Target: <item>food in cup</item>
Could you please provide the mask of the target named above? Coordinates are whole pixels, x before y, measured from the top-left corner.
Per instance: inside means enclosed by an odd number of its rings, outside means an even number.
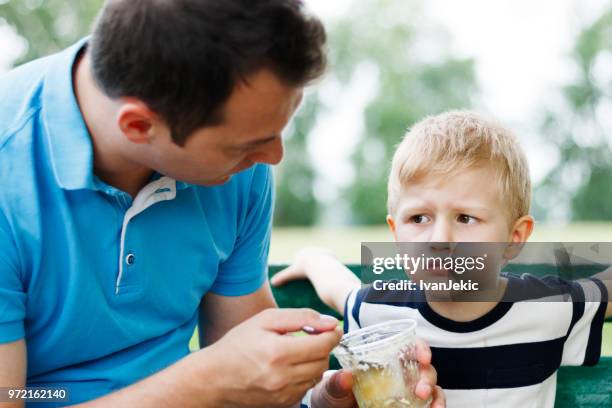
[[[360,408],[416,408],[427,407],[429,403],[421,400],[413,393],[418,379],[418,365],[415,359],[415,335],[416,321],[409,319],[404,319],[385,322],[354,331],[345,335],[338,346],[333,350],[342,367],[351,371],[354,379],[353,392]]]

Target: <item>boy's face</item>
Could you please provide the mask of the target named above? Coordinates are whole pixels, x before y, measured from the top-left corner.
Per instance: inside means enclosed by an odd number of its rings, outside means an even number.
[[[494,170],[488,167],[477,167],[446,176],[429,176],[403,189],[399,198],[396,213],[386,218],[396,241],[418,243],[415,247],[408,246],[412,256],[424,255],[442,257],[446,256],[475,258],[487,253],[484,269],[473,271],[466,275],[457,274],[457,270],[438,269],[429,265],[416,272],[413,278],[419,280],[455,279],[464,276],[479,282],[481,288],[494,287],[499,271],[504,263],[515,256],[518,246],[482,245],[483,244],[457,246],[437,245],[421,245],[421,243],[458,243],[465,242],[486,243],[525,242],[531,233],[534,223],[532,217],[526,215],[515,221],[511,220],[510,211],[503,199],[500,189],[495,182]],[[447,293],[437,293],[436,297],[445,297]]]
[[[479,283],[480,290],[495,289],[501,267],[508,260],[514,257],[518,246],[482,245],[423,245],[419,243],[452,243],[471,242],[480,243],[525,242],[531,233],[534,221],[530,216],[525,216],[515,221],[511,220],[510,211],[503,199],[500,189],[495,182],[495,175],[493,169],[486,167],[476,167],[446,176],[429,176],[403,189],[398,201],[396,213],[386,218],[396,241],[418,243],[416,248],[409,250],[412,256],[424,255],[442,258],[450,255],[456,258],[465,257],[476,258],[485,254],[484,269],[474,270],[464,275],[453,269],[439,269],[435,266],[429,265],[416,271],[412,278],[418,280],[430,281],[467,278]],[[458,300],[462,298],[463,292],[429,291],[427,299],[444,301],[451,299]],[[468,291],[467,296],[472,299],[475,295]]]
[[[403,189],[399,198],[395,214],[389,214],[387,221],[397,242],[525,242],[530,234],[533,226],[533,218],[526,216],[514,222],[510,218],[510,210],[502,198],[501,192],[495,181],[494,170],[488,167],[476,167],[446,176],[431,176],[418,181]]]

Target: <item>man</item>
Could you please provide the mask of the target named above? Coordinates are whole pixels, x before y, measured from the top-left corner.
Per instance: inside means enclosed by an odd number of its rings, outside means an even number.
[[[22,66],[0,79],[0,239],[0,386],[58,387],[69,391],[69,403],[87,406],[284,407],[299,403],[313,384],[312,406],[352,407],[350,374],[339,373],[320,382],[330,351],[340,339],[336,320],[309,310],[277,310],[265,277],[271,224],[273,182],[270,167],[283,159],[281,132],[300,103],[303,87],[323,73],[325,32],[319,21],[304,14],[300,0],[109,0],[101,13],[89,38],[60,53]],[[429,360],[429,350],[424,347],[419,356],[424,368],[419,393],[443,403]],[[188,343],[199,318],[202,351],[189,354]],[[299,337],[284,335],[307,326],[321,334]],[[62,402],[39,406],[66,405]]]

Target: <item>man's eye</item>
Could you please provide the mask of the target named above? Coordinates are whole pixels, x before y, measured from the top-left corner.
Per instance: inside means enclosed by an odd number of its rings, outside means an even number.
[[[477,220],[476,218],[465,214],[461,214],[458,218],[458,222],[465,224],[474,224]]]
[[[248,153],[252,150],[252,147],[248,146],[236,146],[229,149],[229,151],[230,155],[234,155],[234,156],[247,154]]]
[[[421,224],[426,222],[430,219],[427,216],[423,215],[415,215],[411,217],[410,217],[409,221],[416,224]]]

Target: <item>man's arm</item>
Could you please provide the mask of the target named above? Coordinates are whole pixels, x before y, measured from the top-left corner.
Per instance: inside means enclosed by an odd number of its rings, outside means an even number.
[[[173,365],[142,381],[99,399],[78,405],[83,408],[117,406],[162,407],[223,407],[227,406],[244,407],[287,407],[298,402],[301,398],[326,369],[329,353],[339,340],[341,334],[335,329],[337,320],[321,316],[315,311],[305,309],[267,309],[229,330],[221,339],[199,351],[192,353]],[[305,324],[324,332],[316,336],[293,337],[282,334],[298,330]]]
[[[265,284],[254,293],[242,296],[234,296],[234,297],[218,295],[210,292],[206,294],[201,303],[199,313],[199,340],[200,348],[203,348],[214,343],[223,337],[229,330],[263,310],[278,307],[274,299],[268,284]],[[294,407],[298,407],[297,403]]]
[[[26,381],[26,348],[24,339],[5,344],[0,344],[0,387],[5,387],[24,388]],[[21,408],[24,406],[22,402],[0,402],[0,408]]]
[[[24,322],[26,312],[26,296],[24,292],[24,286],[21,279],[21,265],[18,251],[8,220],[0,207],[0,387],[14,387],[23,388],[26,383],[26,375],[27,367]],[[0,407],[22,407],[23,403],[0,403]]]
[[[218,295],[210,292],[205,295],[200,306],[199,321],[199,331],[200,349],[215,342],[225,335],[229,330],[258,313],[266,309],[278,307],[277,306],[270,289],[269,285],[265,284],[254,293],[243,296],[234,296],[234,297]]]
[[[209,385],[189,386],[194,383],[192,375],[202,375],[208,368],[211,378],[215,373],[211,371],[214,366],[214,360],[211,355],[208,364],[198,364],[185,359],[161,372],[138,383],[103,398],[80,405],[84,407],[133,406],[153,407],[174,406],[221,406],[215,403],[217,397],[215,389]],[[26,384],[26,342],[22,340],[0,345],[0,387],[24,388]],[[0,402],[0,408],[23,408],[23,402],[19,401],[10,403],[6,402]],[[206,396],[206,400],[211,405],[203,405],[201,396]]]

